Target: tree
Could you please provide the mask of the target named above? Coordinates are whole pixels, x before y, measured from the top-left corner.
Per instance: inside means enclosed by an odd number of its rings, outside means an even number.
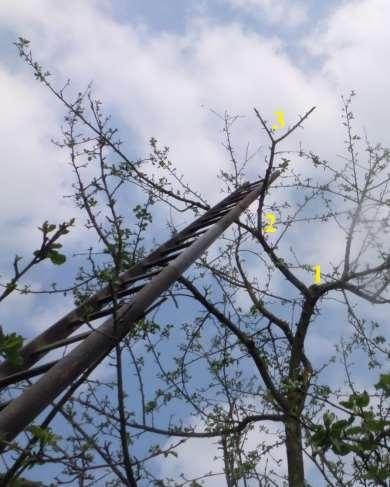
[[[277,150],[281,143],[309,117],[314,107],[280,136],[255,108],[255,114],[271,145],[265,167],[259,169],[266,184],[274,168],[283,171],[279,183],[260,195],[256,212],[248,211],[236,227],[220,240],[218,250],[206,253],[187,276],[182,276],[166,295],[171,314],[165,315],[163,302],[153,317],[141,320],[105,362],[116,371],[111,380],[92,380],[86,372],[54,406],[40,425],[30,426],[27,444],[8,445],[19,454],[7,474],[7,481],[20,475],[27,468],[42,463],[56,463],[64,468],[55,480],[60,484],[72,479],[82,485],[105,479],[106,485],[198,485],[217,475],[223,475],[227,486],[273,485],[308,486],[304,464],[305,455],[315,466],[328,486],[385,485],[389,475],[389,413],[384,401],[388,394],[388,375],[382,373],[377,384],[379,396],[355,389],[349,359],[364,352],[369,368],[378,368],[389,353],[376,321],[364,318],[357,304],[389,305],[390,255],[382,238],[389,229],[389,151],[378,144],[373,148],[366,138],[367,164],[359,163],[356,146],[361,138],[353,133],[352,93],[342,104],[348,156],[342,169],[311,152]],[[148,241],[156,212],[169,208],[174,214],[196,215],[210,207],[206,199],[179,174],[169,159],[167,147],[161,149],[154,137],[150,141],[152,153],[143,160],[131,161],[122,150],[122,142],[102,111],[102,102],[93,99],[90,87],[72,101],[64,95],[70,84],[58,91],[50,81],[50,74],[33,59],[27,39],[18,39],[17,48],[37,79],[67,107],[62,139],[57,145],[68,150],[76,181],[73,196],[78,207],[87,214],[86,228],[97,232],[98,252],[91,247],[86,253],[90,269],[80,268],[72,291],[77,305],[108,282],[112,288],[114,317],[118,305],[116,284],[119,274],[144,257],[151,246]],[[322,282],[310,284],[315,266],[283,243],[300,224],[323,224],[335,221],[346,237],[342,261],[329,273],[321,272]],[[214,439],[219,442],[223,470],[206,472],[199,478],[163,478],[152,465],[151,459],[177,456],[176,448],[193,438]],[[351,332],[328,362],[316,367],[305,344],[320,315],[334,294],[346,311]],[[221,119],[232,170],[221,170],[219,177],[227,193],[242,184],[255,154],[248,154],[240,161],[232,144],[232,124],[238,119],[226,113]],[[342,360],[349,389],[348,401],[336,402],[345,389],[331,389],[322,379],[324,371],[339,356]],[[118,211],[119,189],[127,185],[141,193],[130,225]],[[320,174],[316,179],[300,177],[285,153],[309,160]],[[269,466],[276,447],[285,447],[288,473],[282,475]],[[50,258],[56,264],[63,263],[54,240],[47,249],[41,249],[34,257]],[[270,422],[280,426],[276,441],[270,445],[261,436]],[[60,438],[54,426],[58,413],[71,431]],[[7,292],[35,292],[29,287],[17,287],[21,274],[17,272]],[[98,173],[86,184],[82,169],[96,164]],[[137,379],[139,397],[134,397],[129,369]],[[276,275],[283,276],[282,290],[274,291],[273,284]],[[279,202],[283,191],[291,191],[295,201]],[[257,438],[256,447],[248,449],[248,437]],[[378,402],[376,411],[367,409],[371,399]],[[163,445],[159,439],[176,438],[172,443]],[[109,214],[100,216],[104,201]],[[70,292],[53,288],[49,293]],[[168,226],[175,232],[176,223],[171,221]],[[188,422],[191,415],[196,417],[195,425]],[[271,212],[271,226],[264,221]],[[185,312],[176,314],[172,305]],[[203,373],[192,374],[193,366]],[[86,390],[76,390],[82,382]]]

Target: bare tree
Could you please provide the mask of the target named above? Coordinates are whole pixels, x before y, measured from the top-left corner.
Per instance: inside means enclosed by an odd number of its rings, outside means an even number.
[[[92,365],[52,407],[40,425],[31,426],[26,439],[10,444],[3,455],[7,462],[6,483],[38,463],[54,463],[64,469],[54,478],[58,485],[73,482],[83,486],[104,482],[108,485],[198,486],[218,475],[230,486],[306,486],[304,458],[312,462],[328,486],[387,485],[389,424],[389,412],[384,399],[389,394],[388,375],[382,375],[375,395],[355,389],[350,363],[355,354],[364,352],[369,368],[379,367],[390,354],[383,337],[378,334],[379,324],[362,315],[357,304],[389,305],[390,256],[385,239],[389,226],[389,151],[378,144],[373,148],[365,137],[367,162],[360,162],[356,146],[361,138],[353,133],[351,103],[354,92],[342,103],[348,155],[342,168],[300,148],[296,151],[278,151],[278,145],[305,122],[315,108],[310,109],[280,136],[255,108],[255,116],[269,141],[269,154],[258,175],[266,180],[255,211],[248,210],[237,226],[220,238],[218,248],[204,254],[195,267],[162,296],[166,301],[157,307],[152,318],[143,319],[104,362],[116,371],[110,380],[91,379]],[[99,100],[93,100],[90,87],[71,101],[64,95],[70,84],[57,90],[49,80],[50,75],[33,59],[27,40],[20,39],[16,47],[36,76],[68,109],[60,147],[68,149],[75,177],[74,198],[79,208],[87,213],[87,227],[98,234],[98,250],[85,249],[90,269],[80,268],[75,285],[47,292],[73,292],[76,305],[108,283],[112,289],[114,318],[118,306],[117,289],[118,275],[143,258],[151,246],[146,237],[153,231],[153,215],[168,208],[171,215],[186,214],[192,216],[209,208],[208,200],[179,174],[168,156],[168,148],[161,149],[152,137],[150,157],[134,162],[122,150],[116,129],[110,127]],[[345,310],[351,330],[336,353],[344,365],[346,385],[332,391],[321,377],[334,358],[316,368],[305,344],[321,312],[331,300],[336,300]],[[285,245],[297,227],[309,224],[311,229],[334,221],[345,238],[342,260],[321,276],[321,282],[313,283],[314,266],[292,246]],[[196,438],[218,441],[222,468],[218,466],[196,478],[162,478],[152,461],[158,457],[177,456],[182,444]],[[238,120],[226,113],[221,117],[231,169],[219,172],[226,193],[242,185],[256,153],[238,157],[233,145],[232,124]],[[118,211],[119,190],[129,185],[139,191],[139,202],[128,225]],[[315,181],[298,174],[285,156],[307,158],[320,173]],[[29,286],[17,286],[23,274],[15,266],[15,276],[4,292],[35,292]],[[279,471],[274,452],[284,447],[287,461],[286,475]],[[82,171],[95,163],[99,173],[86,184]],[[267,193],[267,183],[274,168],[283,174]],[[272,443],[263,438],[271,423],[279,427]],[[283,291],[274,292],[275,278],[283,276]],[[52,255],[43,247],[35,256],[41,260]],[[66,425],[67,436],[60,438],[54,432]],[[173,215],[168,224],[172,232],[178,230]],[[276,232],[264,221],[270,212]],[[287,190],[294,197],[280,203]],[[367,408],[371,399],[376,401],[375,411]],[[54,236],[48,249],[56,250]],[[251,449],[248,440],[259,439]],[[349,394],[349,402],[338,400]],[[10,464],[11,452],[18,452]]]

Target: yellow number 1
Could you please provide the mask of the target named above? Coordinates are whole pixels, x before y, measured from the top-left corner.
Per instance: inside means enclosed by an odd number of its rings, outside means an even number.
[[[316,265],[315,268],[315,284],[320,284],[320,283],[321,277],[320,279],[321,274],[320,269],[320,265]]]

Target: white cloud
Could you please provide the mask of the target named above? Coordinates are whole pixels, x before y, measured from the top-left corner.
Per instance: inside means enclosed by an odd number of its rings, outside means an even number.
[[[146,32],[144,28],[131,25],[119,25],[92,4],[80,10],[78,15],[73,16],[71,8],[47,3],[44,17],[28,11],[16,19],[18,29],[33,41],[32,46],[36,54],[64,79],[70,75],[80,87],[95,78],[98,95],[124,120],[142,146],[134,148],[138,154],[152,134],[171,147],[172,156],[189,180],[201,185],[208,191],[215,187],[212,178],[219,168],[226,166],[227,157],[215,139],[219,137],[215,118],[201,108],[202,103],[222,112],[226,109],[247,114],[254,104],[258,105],[269,119],[277,106],[282,106],[287,115],[287,122],[295,120],[297,111],[308,103],[302,103],[302,90],[311,104],[325,94],[320,80],[308,82],[283,53],[281,43],[277,38],[268,39],[256,34],[246,32],[238,25],[215,26],[204,19],[197,19],[189,27],[184,36]],[[252,130],[248,132],[249,121],[241,130],[246,132],[243,144],[252,136],[257,136],[258,128],[251,117]],[[239,132],[235,140],[241,138]]]
[[[205,479],[205,485],[215,487],[222,487],[226,485],[226,480],[223,472],[224,466],[221,447],[218,437],[214,438],[191,438],[177,448],[178,458],[170,456],[158,461],[161,478],[169,477],[177,479],[182,472],[188,479],[199,477],[206,472],[216,474]],[[283,433],[283,429],[281,424],[269,421],[263,421],[256,424],[253,430],[249,431],[243,446],[243,451],[247,453],[251,451],[276,445]],[[261,473],[273,471],[278,477],[287,474],[287,466],[285,448],[281,443],[270,450],[271,455],[264,455],[258,463],[257,472]],[[308,458],[304,456],[305,470],[308,475],[312,472],[313,467]],[[199,432],[204,430],[199,419],[191,422],[192,426]],[[165,442],[163,449],[174,443],[178,438],[173,438]],[[249,481],[249,486],[253,487],[259,483]]]
[[[49,136],[48,127],[55,125],[55,114],[52,109],[47,108],[47,99],[33,82],[27,83],[26,79],[10,73],[3,67],[0,71],[1,101],[3,110],[6,116],[2,117],[0,123],[0,129],[2,136],[2,152],[0,173],[1,183],[1,198],[3,202],[7,202],[7,211],[3,211],[0,216],[2,225],[12,222],[13,233],[22,231],[22,222],[17,222],[23,211],[23,217],[27,220],[36,218],[38,206],[41,218],[54,218],[56,211],[52,204],[53,198],[57,197],[63,181],[58,153],[53,149]],[[6,245],[15,234],[8,233],[1,233]]]
[[[46,296],[43,301],[40,294],[21,294],[15,291],[1,302],[1,319],[3,326],[3,331],[9,333],[16,331],[22,334],[25,338],[30,339],[34,337],[45,330],[54,323],[61,317],[67,314],[73,305],[73,298],[69,295],[65,298],[62,293]],[[42,283],[38,279],[26,279],[31,286],[31,289],[35,291],[43,291]],[[1,281],[8,281],[2,275]],[[48,285],[43,289],[48,289]],[[18,287],[22,288],[23,284]]]
[[[387,95],[390,72],[389,57],[390,32],[384,19],[389,18],[390,14],[390,3],[385,0],[361,0],[345,2],[332,12],[330,16],[316,26],[312,33],[304,39],[303,44],[306,48],[308,53],[322,58],[321,77],[337,84],[338,91],[349,92],[353,87],[360,96],[355,100],[355,107],[368,129],[369,136],[375,134],[375,140],[386,141],[389,122],[390,101]]]
[[[162,478],[169,477],[177,479],[182,473],[189,479],[200,477],[207,472],[214,474],[205,479],[205,485],[212,487],[222,487],[226,485],[226,479],[223,472],[224,466],[222,458],[221,444],[218,442],[219,438],[191,438],[177,448],[178,457],[168,457],[162,461],[158,461],[160,468],[160,475]],[[261,423],[266,429],[266,431],[261,431],[257,428],[249,432],[244,447],[245,452],[256,449],[259,445],[263,443],[270,446],[277,442],[279,433],[276,423],[266,421]],[[271,450],[274,461],[268,456],[268,470],[273,469],[277,474],[282,475],[286,474],[285,448],[281,445],[275,447]],[[173,438],[165,443],[163,448],[167,448],[171,444],[176,443],[177,438]],[[258,472],[262,473],[265,466],[265,460],[260,462],[258,468]],[[253,486],[258,484],[248,483]],[[201,427],[196,430],[202,431]],[[192,422],[193,426],[197,422]],[[278,464],[278,460],[283,460],[279,463]]]

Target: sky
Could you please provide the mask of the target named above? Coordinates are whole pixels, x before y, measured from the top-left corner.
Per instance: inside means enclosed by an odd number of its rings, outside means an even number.
[[[73,176],[64,154],[50,142],[59,137],[64,112],[60,103],[37,82],[19,57],[13,44],[19,36],[29,39],[35,58],[52,72],[56,86],[62,86],[68,78],[72,79],[71,91],[82,91],[92,79],[94,92],[103,102],[119,130],[127,155],[134,160],[149,153],[148,140],[153,137],[170,148],[170,157],[187,180],[213,204],[221,198],[218,171],[229,167],[229,160],[222,146],[221,120],[212,112],[242,115],[234,127],[233,137],[237,150],[243,152],[248,143],[262,148],[248,169],[247,179],[262,177],[268,143],[253,112],[255,106],[267,120],[273,121],[277,110],[284,110],[287,125],[292,124],[312,106],[317,108],[304,126],[284,142],[280,149],[297,150],[300,142],[307,151],[311,150],[338,167],[345,152],[340,96],[355,90],[358,95],[354,98],[355,128],[359,133],[365,130],[371,142],[388,146],[390,99],[388,95],[390,33],[383,20],[390,17],[390,3],[386,0],[313,1],[283,0],[211,0],[205,1],[167,0],[163,2],[111,0],[70,1],[46,0],[3,0],[0,4],[0,103],[3,111],[0,118],[1,148],[0,175],[0,282],[4,283],[12,271],[12,260],[15,253],[28,257],[39,245],[38,226],[45,220],[56,223],[71,219],[76,210],[64,194],[70,194]],[[0,311],[0,322],[6,330],[23,332],[29,338],[72,308],[72,298],[13,295],[5,301]],[[339,261],[344,236],[329,233],[329,227],[306,228],[309,239],[301,233],[294,242],[311,263],[321,263],[324,272],[330,271],[328,261]],[[55,269],[46,263],[26,279],[36,289],[43,289],[52,281],[71,283],[76,268],[74,259],[66,269]],[[194,455],[205,454],[200,464],[204,465],[212,450],[186,444],[181,457],[159,466],[167,476],[196,468],[191,461]],[[321,361],[332,353],[335,330],[341,331],[333,320],[326,329],[319,329],[309,339],[313,355]],[[69,253],[90,241],[79,223],[65,241]],[[306,159],[294,158],[294,167],[308,176],[314,174]],[[372,309],[367,304],[365,310],[383,322],[385,309]],[[140,195],[132,194],[125,197],[122,205],[131,206]],[[217,487],[224,484],[216,477],[206,485]],[[361,372],[361,384],[367,387],[365,375]]]

